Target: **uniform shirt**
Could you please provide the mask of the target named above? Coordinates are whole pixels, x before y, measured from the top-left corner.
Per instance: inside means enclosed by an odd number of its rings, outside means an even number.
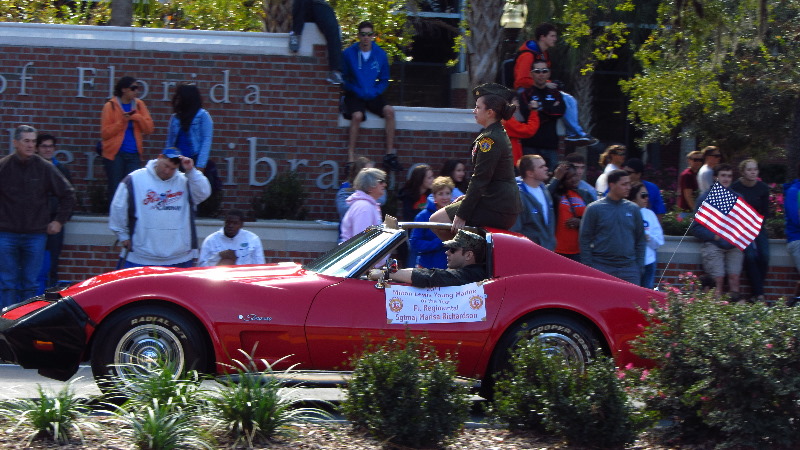
[[[264,264],[265,260],[264,253],[260,238],[255,234],[246,230],[240,229],[238,233],[232,238],[227,237],[224,232],[224,227],[210,235],[204,240],[197,266],[214,266],[218,264],[221,259],[219,253],[226,250],[233,250],[236,256],[236,265],[255,264]]]
[[[461,202],[456,215],[469,223],[473,211],[479,206],[488,210],[504,213],[520,213],[519,191],[515,178],[512,153],[510,140],[504,130],[502,125],[499,121],[490,125],[480,133],[473,143],[472,156],[474,170],[464,198]]]
[[[431,287],[454,286],[463,285],[487,279],[487,275],[484,266],[479,264],[472,264],[459,269],[436,269],[416,268],[412,270],[411,285],[415,287]]]

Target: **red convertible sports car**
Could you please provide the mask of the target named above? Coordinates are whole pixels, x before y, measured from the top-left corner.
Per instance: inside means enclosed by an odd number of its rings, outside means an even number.
[[[0,358],[58,380],[70,379],[83,361],[90,361],[95,377],[132,376],[119,368],[127,363],[144,364],[157,360],[169,362],[179,370],[193,369],[214,374],[242,356],[239,350],[252,351],[255,360],[279,361],[276,370],[296,365],[296,370],[323,371],[347,371],[349,357],[363,348],[365,342],[405,336],[407,331],[425,336],[438,350],[457,353],[460,376],[484,380],[507,362],[509,349],[522,339],[538,338],[579,365],[591,359],[597,348],[614,356],[620,365],[640,362],[629,350],[628,342],[640,332],[645,319],[638,308],[646,308],[650,299],[663,297],[660,293],[635,286],[555,254],[514,233],[490,229],[477,231],[488,240],[487,272],[491,277],[469,291],[468,305],[481,313],[426,315],[427,323],[409,315],[394,315],[403,305],[394,289],[401,289],[408,307],[429,308],[414,296],[425,298],[431,290],[398,285],[381,286],[365,277],[369,269],[383,264],[395,248],[405,241],[410,228],[437,225],[413,223],[395,227],[384,225],[368,229],[306,265],[291,263],[187,269],[152,267],[126,269],[105,274],[6,308],[0,314]]]

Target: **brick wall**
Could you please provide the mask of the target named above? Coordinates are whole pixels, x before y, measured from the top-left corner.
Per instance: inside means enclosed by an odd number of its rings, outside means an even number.
[[[191,80],[199,86],[215,124],[212,158],[219,164],[224,186],[222,208],[252,209],[252,199],[264,189],[252,183],[249,162],[271,158],[277,165],[274,173],[266,162],[255,164],[255,184],[266,182],[273,175],[291,170],[294,162],[310,194],[307,204],[310,219],[338,220],[332,198],[340,182],[340,166],[347,160],[347,123],[338,114],[339,88],[326,82],[327,67],[324,41],[312,24],[303,34],[303,45],[297,55],[288,53],[286,34],[209,32],[189,30],[161,30],[2,23],[0,37],[0,120],[8,131],[20,124],[28,124],[59,137],[60,158],[71,169],[80,201],[78,212],[91,212],[90,187],[104,187],[105,177],[100,161],[94,158],[93,149],[99,138],[100,111],[115,81],[125,75],[135,76],[146,84],[144,99],[155,123],[155,132],[144,140],[145,158],[152,159],[164,148],[174,83]],[[396,144],[401,160],[406,166],[422,161],[439,168],[446,158],[469,158],[469,147],[477,129],[469,110],[445,110],[439,119],[427,123],[415,122],[415,110],[431,110],[427,108],[404,108],[406,120],[399,117]],[[357,152],[380,162],[385,150],[382,120],[371,115],[362,130]],[[447,126],[451,116],[468,117],[469,125],[455,129]]]

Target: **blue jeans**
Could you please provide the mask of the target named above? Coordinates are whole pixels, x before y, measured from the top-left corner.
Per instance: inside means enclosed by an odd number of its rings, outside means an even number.
[[[649,264],[645,265],[642,274],[640,286],[649,289],[654,289],[656,262]]]
[[[566,126],[568,135],[574,135],[583,136],[586,134],[579,123],[578,112],[579,110],[577,100],[571,95],[563,91],[561,92],[565,105],[565,112],[563,116],[564,122]]]
[[[108,201],[111,202],[119,184],[126,175],[142,167],[141,159],[138,153],[118,152],[114,160],[103,158],[102,159],[108,181]]]
[[[750,282],[753,296],[764,295],[764,284],[769,268],[769,244],[767,232],[763,228],[756,238],[744,251],[744,268]]]
[[[10,306],[35,295],[38,286],[37,280],[43,261],[47,235],[43,233],[22,233],[0,232],[0,307]]]

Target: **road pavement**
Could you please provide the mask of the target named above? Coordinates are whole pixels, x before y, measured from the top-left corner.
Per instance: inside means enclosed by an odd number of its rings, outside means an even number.
[[[40,386],[47,392],[57,392],[70,382],[73,390],[80,397],[91,397],[100,395],[101,393],[93,378],[90,366],[81,366],[76,375],[66,382],[57,381],[41,376],[34,370],[24,369],[16,365],[0,364],[0,400],[20,398],[33,398],[38,396],[38,387]],[[304,388],[293,390],[302,400],[338,402],[343,399],[343,391],[338,388]],[[218,385],[213,381],[207,381],[202,385],[207,388],[213,388]]]

